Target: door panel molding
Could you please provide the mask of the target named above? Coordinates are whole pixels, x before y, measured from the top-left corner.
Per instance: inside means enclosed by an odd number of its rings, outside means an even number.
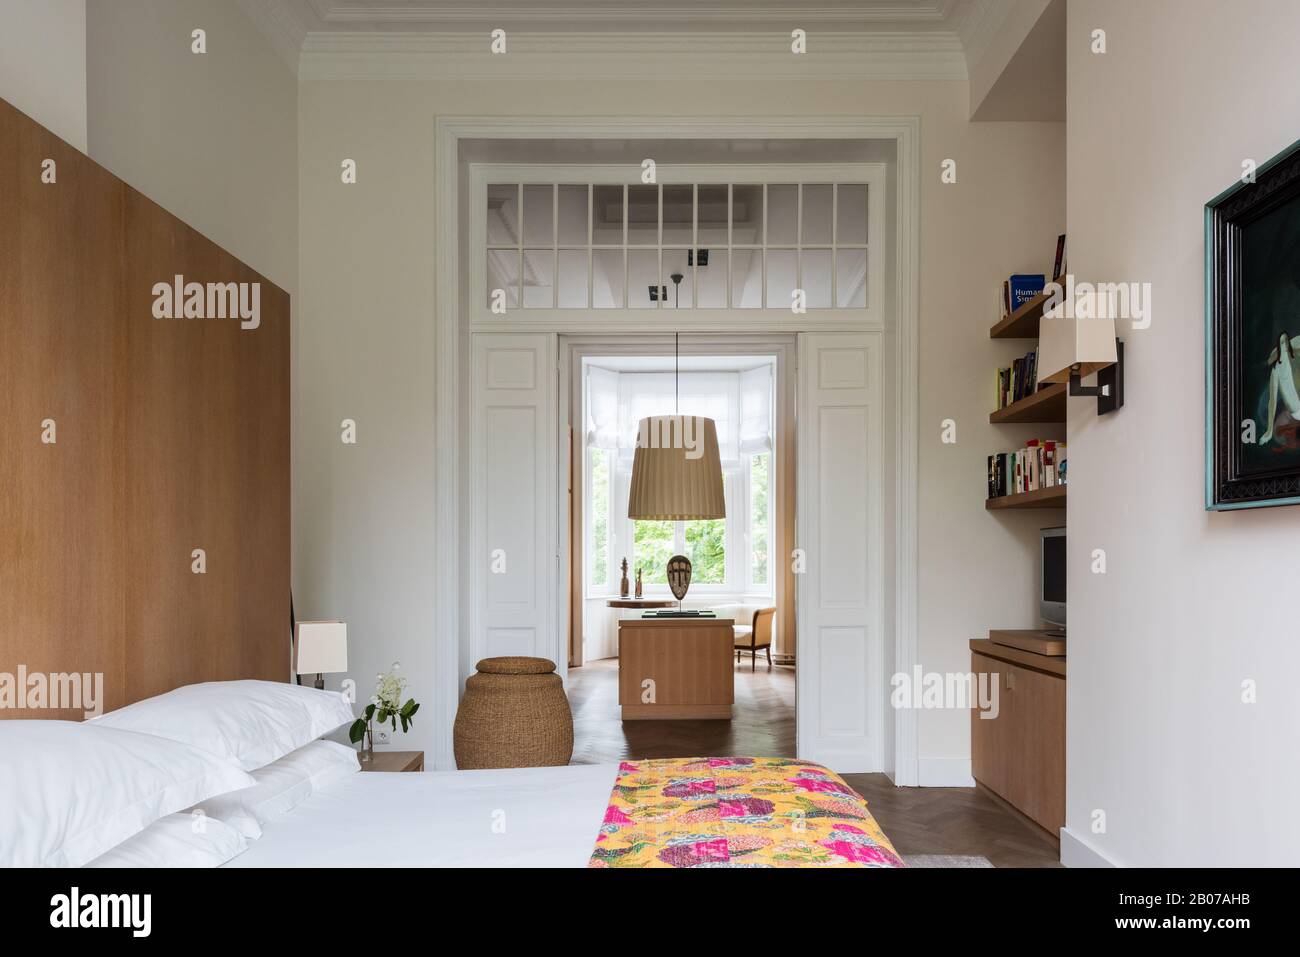
[[[483,657],[518,655],[551,658],[563,675],[567,667],[566,640],[557,630],[555,610],[559,593],[557,481],[558,474],[556,336],[544,334],[473,334],[471,343],[470,420],[471,600],[466,670]]]
[[[803,550],[808,566],[798,578],[797,607],[800,658],[797,676],[800,711],[797,727],[799,756],[848,772],[874,772],[884,769],[885,701],[883,586],[884,525],[882,512],[883,428],[882,337],[878,334],[803,333],[799,335],[799,385],[797,547]]]

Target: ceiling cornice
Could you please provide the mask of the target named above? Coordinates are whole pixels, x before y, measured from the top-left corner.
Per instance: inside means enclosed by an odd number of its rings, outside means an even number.
[[[967,9],[964,17],[957,27],[968,65],[978,63],[1010,13],[1012,5],[1002,0],[975,0]]]
[[[557,24],[580,23],[589,28],[600,24],[641,23],[670,20],[681,25],[727,22],[835,23],[943,22],[958,0],[930,0],[924,5],[902,2],[869,5],[826,2],[754,2],[742,10],[734,3],[684,1],[660,4],[653,9],[648,3],[539,3],[532,0],[444,0],[421,6],[394,3],[370,4],[338,0],[306,0],[316,17],[325,24],[362,24],[423,25],[430,28],[501,20],[507,28],[510,20]]]
[[[963,80],[967,78],[965,58],[957,35],[935,32],[840,32],[809,36],[807,53],[796,55],[790,51],[789,38],[783,34],[691,33],[568,33],[511,35],[506,55],[492,55],[487,37],[461,34],[313,32],[307,36],[300,57],[300,75],[307,79],[338,77],[402,77],[563,75],[568,76],[612,75],[661,77],[683,73],[698,77],[773,75],[792,77],[851,76],[861,78],[908,80]]]
[[[300,53],[308,35],[308,30],[296,16],[280,3],[263,0],[236,0],[237,4],[258,30],[269,40],[276,51],[296,75],[298,71]]]
[[[720,1],[668,0],[654,7],[641,3],[537,2],[533,0],[448,0],[419,4],[371,4],[348,0],[234,0],[295,73],[310,77],[580,76],[621,75],[661,76],[668,71],[702,77],[775,75],[793,77],[846,76],[871,79],[965,80],[972,49],[982,49],[1001,21],[999,8],[1006,0],[933,0],[879,4],[820,2],[754,2],[745,8],[743,29],[735,27],[738,5]],[[509,32],[509,54],[491,55],[482,22],[496,17]],[[806,54],[791,54],[789,31],[796,20],[809,31]],[[574,23],[577,29],[556,29]],[[659,25],[671,21],[672,31]]]

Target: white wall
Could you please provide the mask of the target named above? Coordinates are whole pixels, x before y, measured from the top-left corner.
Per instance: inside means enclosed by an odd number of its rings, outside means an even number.
[[[969,670],[968,640],[995,626],[1033,626],[1032,519],[989,515],[984,509],[985,456],[1024,437],[988,426],[994,368],[1016,350],[988,339],[994,287],[1006,273],[1048,268],[1064,218],[1062,124],[969,124],[966,83],[790,77],[657,75],[652,64],[627,61],[618,75],[574,77],[536,65],[527,77],[477,75],[465,78],[420,76],[405,58],[393,75],[351,61],[357,76],[330,77],[319,61],[304,71],[300,92],[302,290],[295,491],[295,587],[301,608],[349,620],[354,673],[364,687],[377,669],[400,657],[424,701],[433,691],[434,461],[455,452],[434,446],[434,118],[439,115],[921,115],[921,583],[920,659],[926,669]],[[969,716],[955,711],[920,714],[921,754],[945,768],[969,766]],[[359,445],[340,444],[338,422],[346,416],[358,420]],[[432,751],[431,716],[403,743]],[[947,417],[959,419],[960,442],[940,445],[940,422]],[[959,160],[959,183],[940,185],[940,163],[949,156]],[[345,157],[358,160],[358,183],[341,185],[338,166]],[[716,72],[701,56],[700,73]],[[1013,563],[1027,574],[1007,576]]]
[[[974,38],[967,52],[970,80],[970,112],[972,119],[983,121],[1010,119],[1064,121],[1064,48],[1065,0],[999,0],[988,9],[989,21],[980,32],[986,43]]]
[[[1150,329],[1126,331],[1125,408],[1099,419],[1090,399],[1070,400],[1068,776],[1067,830],[1116,865],[1295,865],[1300,862],[1300,826],[1294,805],[1300,786],[1300,701],[1291,678],[1300,670],[1300,644],[1288,601],[1300,514],[1295,507],[1214,513],[1204,512],[1203,204],[1235,181],[1247,157],[1261,163],[1297,139],[1300,92],[1295,80],[1300,51],[1300,5],[1284,0],[1229,4],[1210,0],[1071,0],[1068,16],[1068,222],[1071,270],[1082,279],[1151,282],[1154,306]],[[1089,574],[1091,551],[1106,549],[1107,574]],[[1258,681],[1258,704],[1241,704],[1241,682]],[[1107,53],[1090,53],[1090,33],[1105,28]],[[1105,812],[1106,833],[1091,832],[1096,810]]]
[[[89,153],[92,158],[292,294],[297,292],[297,81],[290,69],[235,3],[224,0],[87,0],[86,72],[89,85]],[[191,32],[200,27],[207,32],[207,54],[191,53]]]
[[[87,138],[86,0],[0,0],[0,96],[78,149],[86,151]]]
[[[922,161],[922,266],[920,368],[920,663],[925,671],[970,671],[969,638],[986,638],[989,628],[1038,628],[1037,529],[1062,523],[1060,511],[985,511],[987,454],[1020,448],[1029,437],[1059,438],[1063,427],[989,425],[988,414],[994,407],[994,370],[1033,349],[1033,341],[991,341],[987,330],[997,320],[996,293],[1001,281],[1013,272],[1050,273],[1058,234],[1064,230],[1064,126],[1058,123],[967,123],[955,118],[950,127],[930,131]],[[969,784],[969,712],[946,710],[920,714],[921,784]],[[939,185],[939,167],[944,157],[957,159],[958,183]],[[941,443],[942,420],[951,418],[957,423],[957,442]]]

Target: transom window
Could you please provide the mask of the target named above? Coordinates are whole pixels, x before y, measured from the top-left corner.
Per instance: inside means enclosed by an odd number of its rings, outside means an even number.
[[[608,169],[534,168],[492,168],[478,171],[481,302],[477,316],[545,310],[805,310],[817,312],[870,309],[874,233],[878,231],[880,198],[868,167],[809,168],[798,182],[791,168],[760,168],[771,181],[749,182],[735,178],[735,170],[677,169],[662,172],[693,181],[650,184],[600,181],[613,175]],[[616,174],[626,181],[629,171],[623,167]],[[729,181],[708,181],[729,173]]]

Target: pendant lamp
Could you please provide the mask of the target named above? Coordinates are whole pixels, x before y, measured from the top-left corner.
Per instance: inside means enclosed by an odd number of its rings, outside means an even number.
[[[630,483],[628,518],[636,520],[673,521],[725,518],[724,486],[716,424],[711,418],[677,414],[646,417],[640,420]],[[679,406],[679,353],[675,334],[675,406]]]

